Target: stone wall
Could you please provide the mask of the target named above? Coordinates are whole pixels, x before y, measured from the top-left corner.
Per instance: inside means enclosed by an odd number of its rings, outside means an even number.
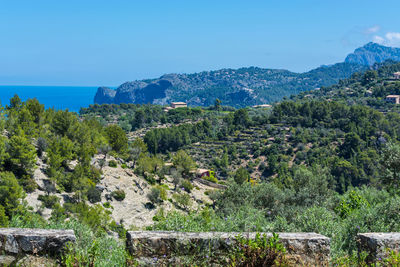
[[[367,261],[371,263],[380,260],[387,256],[387,249],[393,250],[397,252],[400,252],[400,233],[361,233],[357,235],[358,249],[359,253],[364,252],[368,252]]]
[[[34,229],[10,228],[0,228],[0,266],[5,265],[14,265],[18,262],[19,266],[21,262],[25,262],[21,265],[30,265],[27,262],[27,257],[36,262],[41,260],[35,256],[46,256],[42,259],[48,262],[51,258],[60,254],[64,248],[67,242],[75,242],[76,239],[73,230],[56,230]]]
[[[235,246],[236,242],[236,237],[240,235],[246,238],[254,239],[257,233],[231,233],[209,232],[194,233],[172,232],[132,231],[127,232],[127,249],[139,262],[143,266],[153,265],[153,266],[184,263],[186,258],[190,258],[194,262],[203,260],[208,257],[221,260],[228,259],[230,253]],[[288,260],[295,266],[301,265],[306,266],[328,266],[330,257],[330,239],[324,236],[313,233],[278,233],[281,243],[286,247]],[[269,238],[273,235],[270,233],[265,233]]]

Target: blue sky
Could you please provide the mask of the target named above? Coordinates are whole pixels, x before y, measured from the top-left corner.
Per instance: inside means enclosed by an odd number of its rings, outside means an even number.
[[[206,0],[121,1],[85,0],[52,1],[34,0],[0,0],[0,85],[65,85],[116,86],[128,80],[158,77],[163,74],[172,72],[187,73],[224,68],[235,68],[247,66],[257,66],[267,68],[283,68],[299,72],[306,71],[321,65],[343,61],[345,56],[356,48],[370,41],[374,41],[391,46],[400,46],[400,22],[399,17],[400,1],[340,0],[263,1],[251,0],[244,1]]]

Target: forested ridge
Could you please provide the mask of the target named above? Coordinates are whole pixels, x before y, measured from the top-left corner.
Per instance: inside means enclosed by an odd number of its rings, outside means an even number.
[[[132,265],[133,261],[125,252],[123,237],[127,229],[138,229],[142,225],[130,225],[114,219],[114,206],[125,201],[131,193],[121,187],[106,196],[102,189],[107,171],[111,170],[129,172],[131,176],[126,176],[139,192],[146,185],[144,208],[154,213],[153,222],[144,229],[186,231],[214,231],[317,232],[332,238],[332,263],[352,265],[357,264],[355,235],[360,232],[400,232],[400,115],[396,106],[391,104],[376,105],[384,95],[397,93],[397,82],[390,80],[392,73],[400,69],[398,63],[386,63],[366,72],[356,74],[334,86],[307,93],[275,104],[270,108],[230,108],[218,99],[209,108],[179,108],[166,112],[160,105],[114,104],[93,105],[76,113],[46,109],[34,98],[23,103],[17,95],[1,110],[0,175],[0,227],[74,228],[81,237],[64,259],[64,264]],[[225,189],[208,188],[204,191],[196,182],[196,169],[214,170],[216,177],[203,177],[214,183],[225,185]],[[373,91],[360,102],[355,95],[341,93],[346,86],[355,92]],[[40,192],[37,200],[43,203],[43,209],[29,208],[33,192]],[[36,174],[39,170],[45,176],[46,184],[41,184]],[[52,211],[47,218],[44,211]],[[116,232],[121,239],[112,236]],[[106,256],[112,252],[112,259]],[[62,200],[61,195],[69,197]]]

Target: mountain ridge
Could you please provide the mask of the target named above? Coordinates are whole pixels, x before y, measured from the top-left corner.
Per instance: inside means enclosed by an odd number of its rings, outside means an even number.
[[[324,65],[303,73],[298,73],[283,69],[269,69],[257,67],[245,67],[237,69],[224,68],[224,69],[187,74],[180,74],[172,73],[163,75],[159,78],[125,82],[115,90],[101,86],[94,97],[95,104],[106,104],[135,103],[139,104],[148,103],[166,105],[173,101],[185,101],[191,106],[208,106],[213,104],[216,98],[220,99],[226,105],[237,107],[270,103],[280,101],[283,97],[318,88],[322,86],[328,86],[336,83],[340,80],[350,77],[353,73],[367,70],[375,63],[379,63],[388,59],[400,61],[400,49],[388,47],[373,43],[368,43],[347,56],[344,62],[331,65]]]

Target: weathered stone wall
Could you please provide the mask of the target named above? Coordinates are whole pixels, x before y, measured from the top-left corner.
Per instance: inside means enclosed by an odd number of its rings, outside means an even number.
[[[61,253],[67,242],[75,242],[76,239],[73,230],[56,230],[34,229],[10,228],[0,228],[0,266],[5,265],[13,265],[20,261],[26,262],[26,255],[45,255],[48,259]]]
[[[156,266],[161,265],[173,265],[183,261],[188,257],[195,261],[205,257],[222,258],[228,259],[230,251],[235,247],[236,241],[236,237],[240,235],[246,238],[254,239],[257,233],[236,233],[204,232],[198,233],[138,231],[129,231],[127,234],[127,249],[143,266],[150,265]],[[324,236],[313,233],[278,233],[281,243],[286,247],[288,260],[295,266],[328,266],[330,257],[330,239]],[[267,237],[271,237],[272,233],[265,233]]]
[[[364,252],[368,252],[367,261],[371,263],[384,258],[387,256],[387,249],[393,250],[399,253],[400,249],[400,233],[361,233],[357,235],[358,249],[359,253]]]

